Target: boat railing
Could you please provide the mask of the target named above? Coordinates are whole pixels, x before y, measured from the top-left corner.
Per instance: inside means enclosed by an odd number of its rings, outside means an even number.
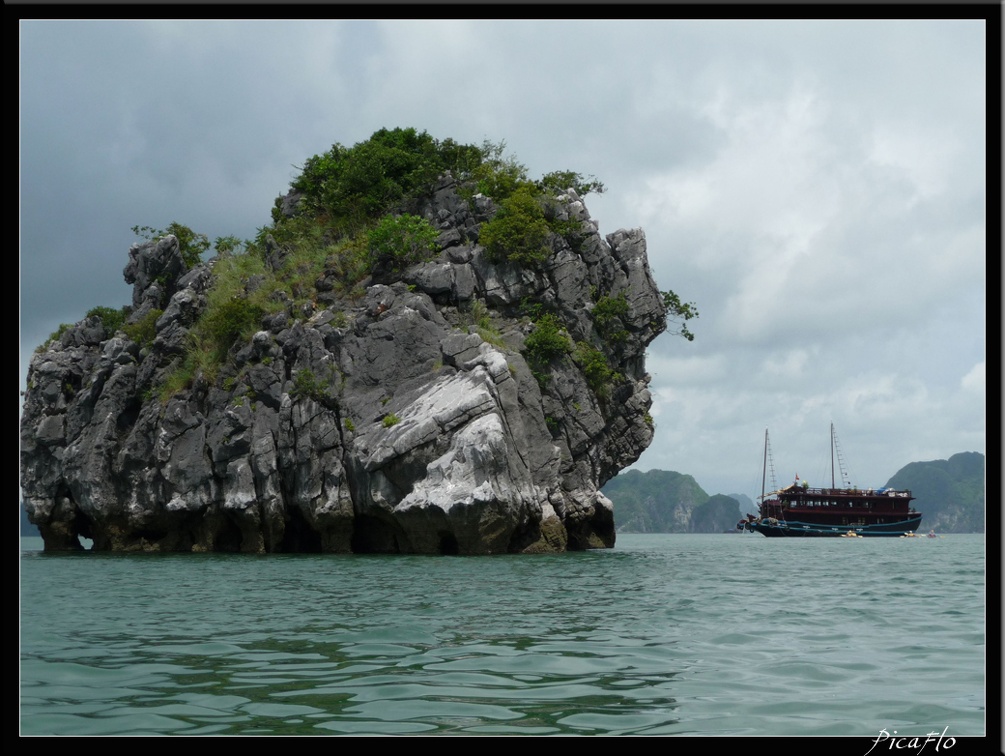
[[[802,487],[791,487],[774,492],[776,494],[822,497],[879,497],[902,498],[913,498],[910,490],[899,490],[887,488],[849,489]]]

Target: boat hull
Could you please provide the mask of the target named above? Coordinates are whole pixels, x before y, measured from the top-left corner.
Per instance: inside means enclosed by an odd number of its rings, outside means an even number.
[[[744,523],[745,528],[762,534],[768,537],[842,537],[854,532],[857,536],[868,537],[899,537],[916,531],[922,520],[921,514],[901,521],[869,525],[836,525],[782,520],[772,523],[757,521]]]

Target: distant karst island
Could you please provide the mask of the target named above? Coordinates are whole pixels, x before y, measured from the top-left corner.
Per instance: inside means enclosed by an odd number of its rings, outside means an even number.
[[[614,509],[600,487],[640,456],[654,436],[644,348],[669,327],[687,340],[696,308],[653,281],[642,230],[619,230],[603,238],[582,199],[603,184],[569,170],[534,179],[498,144],[467,145],[408,129],[383,129],[350,149],[339,144],[307,161],[254,239],[208,238],[181,223],[133,229],[144,240],[130,248],[123,276],[132,287],[132,304],[120,309],[96,306],[78,323],[63,325],[37,350],[30,363],[20,428],[20,483],[27,516],[38,527],[47,551],[80,549],[84,537],[99,551],[338,552],[464,554],[526,553],[609,547],[615,543]]]

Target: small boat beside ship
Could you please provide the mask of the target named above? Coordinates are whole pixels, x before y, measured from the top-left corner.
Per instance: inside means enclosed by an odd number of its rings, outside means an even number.
[[[810,487],[806,481],[800,481],[797,475],[793,484],[769,493],[764,492],[765,480],[762,476],[762,490],[759,516],[749,514],[737,523],[737,529],[761,533],[768,537],[860,537],[879,536],[892,537],[913,536],[924,516],[910,505],[914,498],[909,490],[898,490],[889,488],[861,489],[851,486],[835,487],[833,464],[835,444],[834,429],[831,425],[832,483],[830,488]],[[768,435],[765,431],[765,476],[767,471],[768,449]]]

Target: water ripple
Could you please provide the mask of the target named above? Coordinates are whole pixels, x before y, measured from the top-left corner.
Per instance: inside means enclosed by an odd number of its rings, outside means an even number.
[[[31,735],[224,734],[822,735],[873,735],[883,728],[922,735],[948,726],[953,737],[985,733],[984,537],[955,535],[933,542],[799,543],[733,536],[621,536],[616,550],[536,557],[463,558],[193,555],[79,555],[56,557],[23,551],[21,566],[21,733]],[[782,580],[775,577],[780,563],[789,566]]]

